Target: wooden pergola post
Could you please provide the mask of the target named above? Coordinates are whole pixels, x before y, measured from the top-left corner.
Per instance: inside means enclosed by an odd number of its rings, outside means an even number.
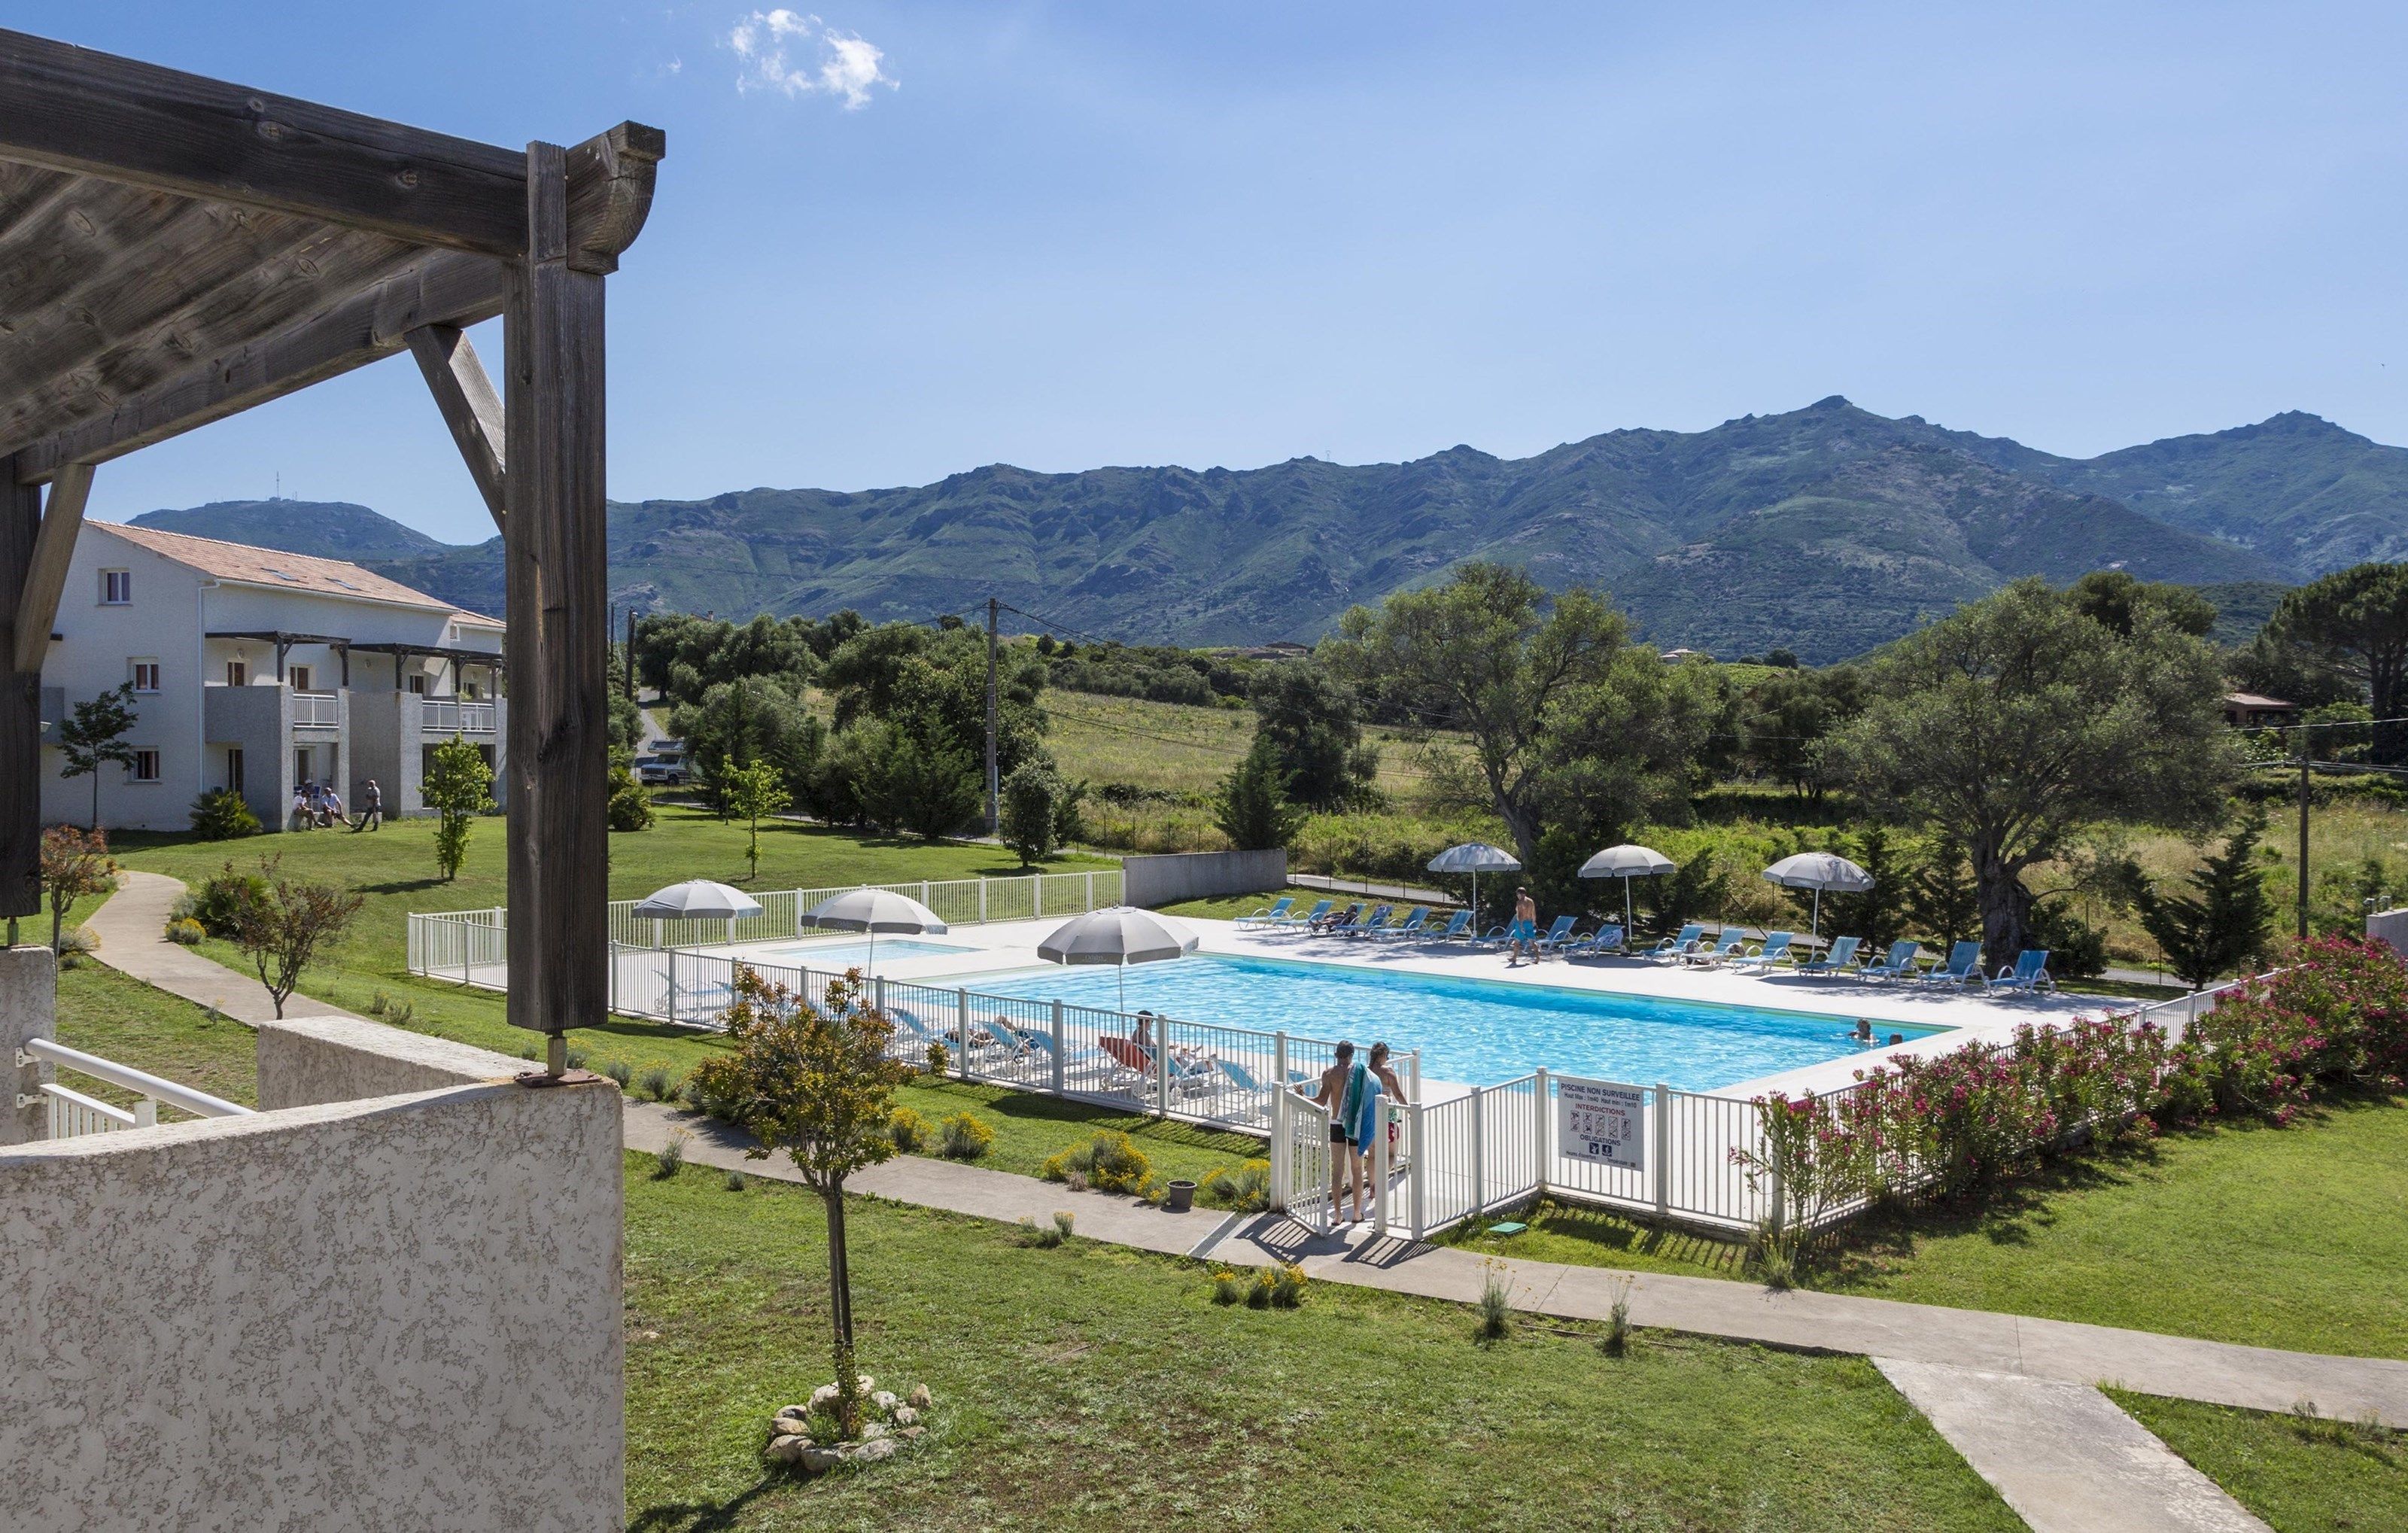
[[[515,682],[508,724],[509,1022],[551,1036],[548,1074],[563,1073],[565,1028],[602,1021],[608,1007],[607,878],[607,573],[605,536],[604,277],[571,265],[565,150],[538,141],[527,148],[528,251],[512,269],[505,308],[505,420],[507,604],[506,660]]]
[[[0,460],[0,638],[7,640],[0,664],[6,690],[0,693],[0,910],[12,934],[18,918],[37,913],[41,905],[38,867],[41,778],[39,755],[40,663],[28,669],[18,665],[15,634],[30,614],[27,598],[43,495],[39,485],[19,482],[14,456]],[[49,617],[39,619],[47,640]]]

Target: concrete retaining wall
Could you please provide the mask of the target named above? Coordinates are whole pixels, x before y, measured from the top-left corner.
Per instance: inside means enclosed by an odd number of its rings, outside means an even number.
[[[21,945],[0,949],[0,1145],[38,1140],[45,1135],[47,1112],[40,1099],[22,1108],[15,1105],[18,1095],[38,1097],[41,1085],[54,1078],[52,1067],[39,1062],[21,1067],[14,1064],[20,1046],[33,1039],[55,1039],[55,959],[48,946]],[[7,1239],[4,1226],[0,1226],[0,1239]]]
[[[623,1189],[621,1095],[606,1082],[539,1090],[484,1084],[0,1148],[0,1333],[10,1340],[0,1379],[0,1526],[18,1530],[253,1528],[606,1530],[624,1524]],[[304,1095],[363,1067],[349,1044],[286,1025],[262,1051],[280,1057],[279,1092]],[[461,1061],[403,1060],[396,1068],[444,1071]]]
[[[1283,850],[1266,851],[1206,852],[1125,857],[1123,861],[1125,902],[1132,906],[1157,907],[1186,900],[1265,892],[1285,886],[1288,856]]]
[[[257,1027],[258,1104],[263,1110],[358,1100],[503,1081],[535,1066],[525,1061],[448,1040],[345,1017],[311,1017],[263,1022]]]

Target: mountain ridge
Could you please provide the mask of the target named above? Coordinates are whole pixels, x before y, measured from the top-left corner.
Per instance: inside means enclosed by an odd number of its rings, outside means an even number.
[[[758,486],[695,499],[610,503],[608,536],[613,599],[647,609],[820,613],[849,606],[874,619],[918,619],[982,605],[991,593],[1073,631],[1154,642],[1216,643],[1317,638],[1348,606],[1437,579],[1468,558],[1494,558],[1524,567],[1551,589],[1579,581],[1612,591],[1650,639],[1727,653],[1781,645],[1818,663],[1862,652],[2013,579],[2036,573],[2061,584],[2094,567],[2126,567],[2142,578],[2258,591],[2366,557],[2408,555],[2408,454],[2297,410],[2249,425],[2074,459],[1923,421],[1875,415],[1834,394],[1792,412],[1742,416],[1699,432],[1621,427],[1512,460],[1463,444],[1402,463],[1341,466],[1306,455],[1254,468],[1115,466],[1056,474],[992,463],[923,485],[841,491]],[[499,541],[450,546],[427,543],[361,558],[373,568],[477,610],[498,611],[503,595]],[[326,536],[338,516],[320,507],[293,536]]]

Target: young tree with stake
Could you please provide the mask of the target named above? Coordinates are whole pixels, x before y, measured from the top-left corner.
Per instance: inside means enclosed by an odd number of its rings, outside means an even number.
[[[857,1436],[861,1425],[843,1197],[846,1178],[897,1153],[890,1130],[894,1090],[912,1073],[907,1066],[885,1057],[893,1024],[864,1000],[862,981],[852,976],[831,982],[820,1006],[739,964],[733,977],[735,1002],[723,1015],[731,1050],[705,1061],[694,1071],[698,1088],[709,1097],[727,1104],[727,1115],[760,1141],[747,1157],[759,1160],[782,1150],[824,1204],[827,1225],[834,1359],[839,1418],[846,1437]]]
[[[124,739],[137,720],[132,682],[126,682],[75,706],[68,719],[58,723],[58,740],[64,759],[63,779],[90,774],[93,779],[91,829],[99,830],[99,768],[106,764],[132,766],[136,754]]]
[[[791,801],[780,772],[770,762],[757,759],[742,766],[724,769],[722,779],[727,804],[734,814],[747,822],[749,829],[748,856],[752,876],[757,878],[759,849],[758,830],[761,818],[781,812]]]
[[[465,859],[472,826],[472,817],[491,808],[490,791],[494,774],[480,752],[458,735],[434,748],[422,788],[422,800],[439,813],[435,843],[439,877],[446,882],[455,878]]]

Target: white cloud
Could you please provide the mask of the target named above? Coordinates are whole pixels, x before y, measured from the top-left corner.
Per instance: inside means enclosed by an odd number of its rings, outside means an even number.
[[[883,69],[883,51],[860,36],[830,28],[817,17],[781,8],[752,12],[733,28],[725,40],[739,61],[738,90],[773,89],[789,95],[823,93],[838,96],[849,111],[867,106],[874,86],[896,88],[899,82]]]

